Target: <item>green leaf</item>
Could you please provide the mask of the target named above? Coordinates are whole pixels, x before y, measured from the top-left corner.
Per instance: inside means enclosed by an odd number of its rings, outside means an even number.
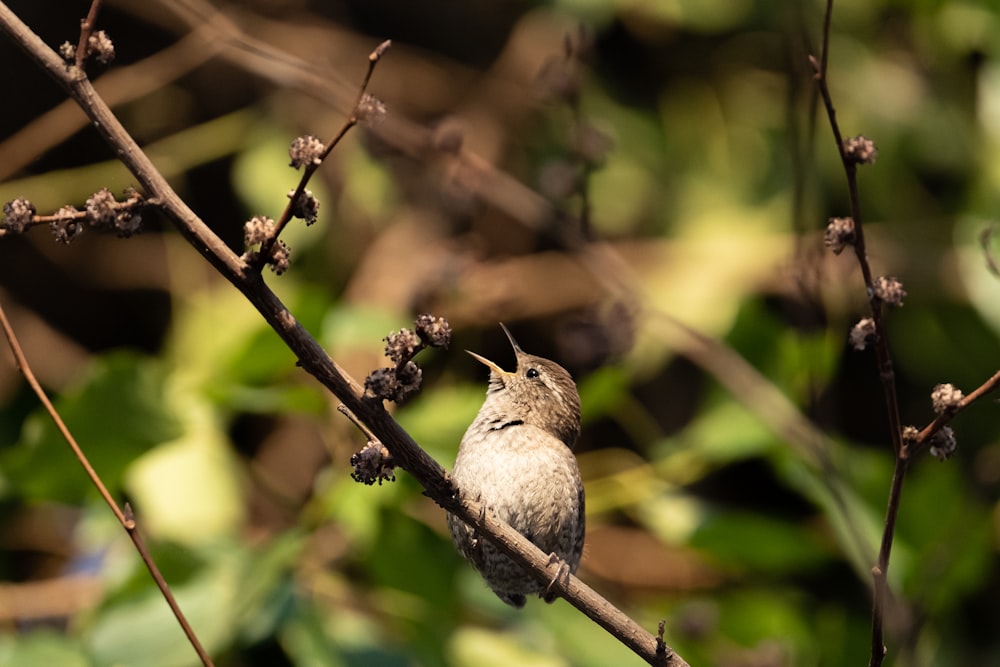
[[[497,667],[515,665],[526,667],[561,667],[566,664],[564,659],[551,653],[528,647],[515,635],[481,628],[464,627],[453,634],[446,649],[451,663],[457,667]]]
[[[91,667],[95,666],[82,647],[75,641],[51,631],[41,630],[22,634],[14,634],[0,635],[0,664],[21,667]]]
[[[691,536],[690,546],[708,552],[717,564],[725,568],[786,576],[791,572],[812,570],[828,562],[832,556],[826,544],[810,527],[757,514],[734,512],[717,511],[706,516],[702,524]]]
[[[796,645],[807,646],[811,636],[811,630],[808,624],[808,610],[804,606],[805,601],[800,594],[775,588],[743,590],[719,597],[719,619],[720,629],[726,637],[746,647],[753,647],[764,641],[778,641],[790,649]],[[792,659],[788,664],[805,664]]]
[[[176,437],[181,433],[181,426],[165,397],[165,374],[157,361],[126,352],[118,352],[96,359],[83,380],[56,400],[55,407],[93,466],[113,495],[120,492],[123,472],[133,460],[153,446]],[[20,443],[0,454],[0,463],[16,491],[29,498],[78,503],[89,494],[96,493],[68,446],[47,414],[39,408],[25,423]]]
[[[911,547],[913,554],[903,574],[904,585],[910,597],[920,599],[924,607],[935,613],[944,615],[952,612],[965,596],[976,592],[987,577],[992,563],[993,519],[976,494],[970,492],[959,466],[953,461],[943,464],[927,456],[913,465],[902,492],[902,506],[897,525],[896,540]]]

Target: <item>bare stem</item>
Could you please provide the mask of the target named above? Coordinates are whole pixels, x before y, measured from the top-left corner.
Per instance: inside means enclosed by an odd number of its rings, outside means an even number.
[[[903,441],[893,365],[889,346],[883,304],[873,288],[872,274],[866,251],[857,178],[857,162],[847,152],[827,83],[827,68],[830,40],[830,26],[834,0],[827,0],[823,26],[822,52],[818,61],[813,55],[809,58],[846,176],[855,233],[854,250],[862,272],[876,333],[874,343],[878,368],[888,415],[889,427],[896,458],[881,542],[876,565],[872,568],[873,588],[871,649],[869,667],[880,667],[887,653],[884,641],[885,608],[890,592],[887,581],[889,563],[905,477],[913,458],[945,424],[966,407],[1000,385],[1000,371],[994,375],[947,412],[939,415],[913,439]]]
[[[913,441],[907,442],[908,453],[911,458],[915,454],[927,444],[936,433],[960,412],[979,399],[1000,387],[1000,370],[999,370],[981,385],[967,395],[949,410],[939,415],[916,436]]]
[[[364,434],[367,440],[371,442],[378,442],[377,438],[367,426],[344,404],[337,405],[337,411],[342,414]]]
[[[885,599],[888,595],[887,572],[903,483],[908,465],[909,454],[903,442],[893,363],[889,347],[883,304],[873,288],[873,277],[867,255],[857,178],[857,163],[847,152],[827,82],[827,70],[830,42],[830,27],[834,0],[827,0],[823,29],[822,51],[819,60],[814,57],[809,58],[843,166],[847,182],[852,217],[854,221],[855,236],[854,249],[863,277],[875,331],[875,347],[878,369],[888,416],[890,435],[896,457],[896,463],[877,563],[872,571],[874,588],[873,605],[871,667],[881,665],[885,652],[883,627]]]
[[[103,0],[92,0],[92,2],[87,16],[81,23],[81,29],[78,44],[75,53],[75,63],[76,67],[83,71],[88,49],[89,39],[93,32],[101,6]]]
[[[351,111],[341,128],[325,145],[318,161],[310,162],[303,167],[302,177],[290,197],[289,201],[275,225],[271,234],[262,242],[256,266],[258,271],[264,268],[281,233],[293,217],[293,212],[313,175],[322,163],[343,138],[359,121],[359,107],[363,100],[375,68],[381,57],[391,45],[391,40],[385,40],[368,56],[368,67]]]
[[[148,551],[139,532],[130,506],[126,504],[124,511],[118,506],[105,485],[55,408],[34,375],[1,304],[0,307],[0,322],[18,368],[84,469],[87,475],[129,536],[146,566],[192,646],[205,666],[212,666],[212,661],[184,615],[166,582]]]

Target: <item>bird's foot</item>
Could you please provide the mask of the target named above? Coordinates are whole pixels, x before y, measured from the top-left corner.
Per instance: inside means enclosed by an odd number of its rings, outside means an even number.
[[[479,505],[479,523],[481,524],[485,521],[486,515],[486,505],[482,501],[482,494],[478,493],[476,501]],[[470,545],[472,549],[477,549],[480,545],[480,541],[478,529],[479,528],[473,527],[472,535],[470,539]]]
[[[570,565],[553,551],[548,557],[547,567],[556,566],[555,572],[545,589],[540,595],[546,603],[551,603],[558,597],[558,593],[552,589],[557,582],[561,581],[564,585],[568,583],[571,572]]]

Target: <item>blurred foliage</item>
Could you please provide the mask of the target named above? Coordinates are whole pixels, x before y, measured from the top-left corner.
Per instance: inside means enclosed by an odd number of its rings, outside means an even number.
[[[588,491],[588,539],[580,576],[652,631],[665,618],[667,641],[693,665],[839,665],[864,663],[870,644],[870,571],[881,532],[893,462],[873,353],[850,351],[844,338],[867,305],[855,259],[822,251],[824,220],[848,212],[843,174],[815,94],[805,54],[818,51],[823,3],[573,0],[533,3],[295,2],[228,8],[251,39],[295,53],[344,90],[342,108],[250,62],[215,59],[130,99],[126,81],[116,110],[196,212],[241,252],[243,219],[279,215],[298,176],[287,167],[286,145],[300,133],[328,136],[341,124],[372,46],[389,36],[397,43],[376,71],[371,90],[388,103],[389,130],[353,131],[309,185],[322,203],[318,225],[290,225],[291,271],[266,278],[300,321],[356,379],[385,364],[381,339],[425,308],[449,318],[456,331],[452,349],[421,354],[425,388],[395,414],[412,436],[446,468],[482,400],[486,377],[463,347],[509,365],[513,357],[495,323],[503,318],[525,349],[562,361],[577,377],[585,409],[579,456]],[[452,548],[441,512],[401,470],[395,482],[367,488],[351,481],[348,460],[365,441],[253,310],[153,213],[143,236],[126,241],[90,234],[68,247],[56,246],[42,229],[0,240],[0,286],[30,359],[67,423],[116,498],[128,501],[183,609],[218,665],[533,666],[639,664],[636,657],[564,602],[512,611],[496,599]],[[870,259],[877,272],[900,277],[910,296],[888,318],[904,424],[931,421],[929,390],[940,381],[971,391],[1000,367],[1000,279],[990,270],[980,241],[1000,205],[1000,9],[983,0],[911,3],[847,0],[835,3],[829,81],[844,134],[874,137],[880,160],[860,173]],[[192,665],[195,657],[130,544],[13,368],[4,364],[0,379],[0,665]],[[1000,444],[996,403],[988,398],[955,420],[960,447],[952,461],[915,460],[905,488],[888,576],[896,596],[887,627],[890,665],[995,664],[1000,658],[998,535]],[[488,181],[392,134],[399,117],[442,130],[454,121],[463,147],[577,216],[585,179],[592,229],[636,276],[634,304],[616,302],[599,287],[616,267],[579,261],[560,265],[558,240],[510,215],[522,201],[508,191],[494,208],[474,189]],[[76,115],[67,141],[20,154],[7,143],[0,201],[28,195],[42,213],[133,182]],[[172,44],[185,32],[157,3],[109,2],[100,20],[116,41],[118,60],[99,80]],[[672,317],[726,343],[764,377],[741,392],[688,359],[665,332]],[[5,90],[32,91],[0,111],[5,138],[62,100],[50,82],[4,39],[0,44]],[[9,4],[52,45],[72,37],[81,16],[18,1]],[[564,36],[584,52],[571,104],[540,83],[539,72],[564,61]],[[805,436],[783,404],[766,403],[774,388],[816,427]],[[999,262],[997,232],[985,246]]]

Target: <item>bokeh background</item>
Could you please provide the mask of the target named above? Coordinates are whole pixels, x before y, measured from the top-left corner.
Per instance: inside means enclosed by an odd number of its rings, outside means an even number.
[[[318,224],[290,226],[291,270],[266,279],[355,379],[384,364],[381,338],[426,311],[449,318],[456,334],[451,349],[422,354],[423,390],[394,413],[411,435],[447,468],[484,395],[486,372],[461,350],[472,349],[509,367],[514,359],[496,322],[507,322],[525,350],[558,360],[576,376],[584,404],[584,430],[577,449],[588,492],[588,536],[580,576],[652,631],[665,619],[667,640],[694,666],[864,665],[870,645],[870,573],[883,520],[893,460],[874,353],[849,350],[845,336],[867,307],[856,260],[823,249],[825,219],[848,213],[845,181],[805,57],[820,48],[821,2],[651,0],[244,2],[118,0],[106,3],[99,22],[116,44],[116,62],[90,70],[121,119],[195,211],[238,252],[243,222],[253,215],[278,216],[299,175],[288,167],[287,147],[298,134],[331,137],[349,111],[373,47],[390,37],[395,45],[378,66],[370,89],[389,109],[383,122],[349,133],[311,183],[322,205]],[[372,488],[351,481],[349,458],[365,441],[250,307],[154,212],[131,240],[88,231],[70,246],[57,245],[45,227],[0,239],[0,296],[35,370],[116,498],[131,502],[168,582],[218,665],[627,665],[640,660],[562,601],[515,611],[500,603],[450,547],[443,514],[407,475]],[[838,1],[831,28],[830,82],[843,132],[876,140],[879,162],[861,170],[861,194],[873,270],[901,278],[910,296],[888,319],[903,421],[921,427],[932,419],[929,391],[942,381],[970,391],[1000,368],[1000,231],[993,233],[1000,196],[1000,11],[990,1]],[[130,544],[4,353],[0,370],[0,665],[192,665],[196,659]],[[955,420],[959,450],[948,463],[920,457],[906,483],[890,571],[889,665],[988,665],[1000,661],[998,482],[1000,478],[1000,408],[989,397]],[[4,37],[0,42],[0,201],[26,196],[46,214],[106,187],[118,193],[135,182],[52,82]],[[50,46],[75,39],[87,2],[8,2]]]

